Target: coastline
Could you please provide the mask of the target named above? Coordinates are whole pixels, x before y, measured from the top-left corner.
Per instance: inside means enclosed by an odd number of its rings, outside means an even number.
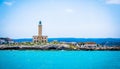
[[[105,47],[90,47],[92,48],[86,47],[80,47],[76,49],[73,49],[62,46],[60,47],[56,45],[57,46],[53,45],[55,46],[0,46],[0,50],[66,50],[70,51],[74,50],[75,52],[75,50],[80,51],[78,50],[91,51],[120,51],[120,47],[107,47],[109,46]]]

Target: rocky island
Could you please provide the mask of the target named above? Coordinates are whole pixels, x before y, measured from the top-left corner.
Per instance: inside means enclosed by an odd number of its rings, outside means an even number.
[[[33,38],[31,42],[14,42],[12,39],[8,38],[0,38],[0,50],[120,50],[120,46],[111,46],[101,45],[94,42],[58,42],[57,40],[51,41],[53,42],[48,42],[48,36],[43,36],[42,33],[42,23],[43,22],[39,21],[38,28],[38,35],[34,35]]]

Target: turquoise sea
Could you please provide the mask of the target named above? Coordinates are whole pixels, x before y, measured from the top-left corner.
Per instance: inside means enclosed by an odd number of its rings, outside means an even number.
[[[0,50],[0,69],[120,69],[120,51],[48,51],[32,50],[20,50],[22,51],[18,50]]]

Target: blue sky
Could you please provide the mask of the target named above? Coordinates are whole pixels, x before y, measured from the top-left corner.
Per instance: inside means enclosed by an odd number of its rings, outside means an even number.
[[[32,38],[33,35],[37,35],[37,26],[39,21],[41,20],[43,25],[43,35],[48,35],[49,38],[63,37],[67,37],[86,38],[120,38],[120,14],[120,0],[0,0],[0,37],[20,38]]]

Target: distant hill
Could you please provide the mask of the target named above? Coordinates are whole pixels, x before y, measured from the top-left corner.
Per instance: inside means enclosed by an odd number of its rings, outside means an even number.
[[[120,46],[120,38],[48,38],[48,42],[50,42],[56,40],[60,42],[96,42],[98,44],[110,46]],[[23,39],[12,39],[16,42],[32,42],[32,38],[25,38]]]

